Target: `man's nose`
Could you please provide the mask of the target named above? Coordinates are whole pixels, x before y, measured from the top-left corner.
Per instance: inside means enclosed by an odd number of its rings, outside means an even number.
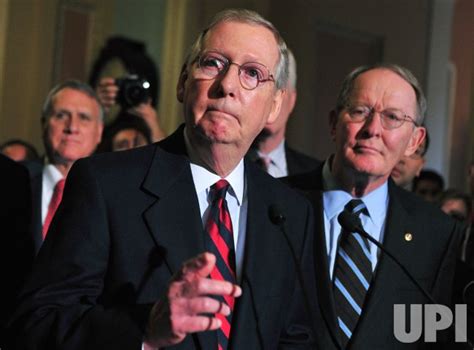
[[[236,92],[241,86],[240,81],[240,67],[235,64],[230,64],[227,70],[220,76],[219,80],[219,84],[224,95],[229,95],[234,96]]]
[[[383,129],[382,121],[382,117],[380,113],[376,111],[372,111],[371,113],[364,122],[364,124],[363,129],[365,133],[371,136],[379,136],[381,133]]]
[[[78,131],[79,125],[78,117],[73,115],[71,115],[66,119],[64,132],[67,133],[75,133]]]

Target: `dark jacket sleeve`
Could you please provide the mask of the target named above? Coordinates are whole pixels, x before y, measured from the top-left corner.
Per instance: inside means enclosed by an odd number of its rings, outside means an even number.
[[[140,349],[144,325],[151,305],[112,305],[108,307],[99,301],[103,290],[103,282],[107,272],[108,261],[113,258],[110,254],[110,247],[113,243],[110,236],[107,219],[107,208],[95,175],[87,161],[77,161],[69,175],[62,203],[54,219],[47,237],[36,260],[32,275],[21,294],[21,302],[10,325],[10,330],[16,340],[15,349],[96,349],[115,348]]]

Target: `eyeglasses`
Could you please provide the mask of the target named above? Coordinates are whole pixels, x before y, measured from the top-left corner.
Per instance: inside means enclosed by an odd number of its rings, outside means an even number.
[[[412,122],[415,126],[419,126],[415,120],[400,110],[394,109],[387,109],[379,112],[372,107],[361,105],[354,105],[356,106],[347,105],[348,113],[350,117],[352,122],[360,123],[361,122],[365,122],[368,118],[373,116],[375,112],[378,112],[381,117],[381,122],[382,126],[386,129],[395,129],[401,127],[406,120]]]
[[[238,75],[242,87],[248,90],[254,90],[260,83],[264,83],[268,81],[275,81],[273,76],[269,71],[267,67],[262,64],[255,62],[247,62],[241,65],[231,61],[227,58],[219,53],[215,52],[205,52],[197,58],[197,63],[198,71],[202,73],[207,78],[213,78],[224,75],[232,64],[238,66]]]

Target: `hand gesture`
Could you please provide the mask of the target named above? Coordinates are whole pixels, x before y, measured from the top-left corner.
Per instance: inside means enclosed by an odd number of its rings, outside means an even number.
[[[221,322],[214,314],[219,313],[225,316],[229,315],[231,310],[226,304],[214,299],[209,295],[231,296],[236,297],[240,296],[242,292],[239,286],[226,281],[213,280],[208,277],[215,265],[216,259],[212,253],[204,253],[184,263],[181,269],[172,279],[165,297],[154,305],[150,314],[148,330],[145,343],[145,349],[169,346],[179,343],[190,333],[216,330],[221,326]]]

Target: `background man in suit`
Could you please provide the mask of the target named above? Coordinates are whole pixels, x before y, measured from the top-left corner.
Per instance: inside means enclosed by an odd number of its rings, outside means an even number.
[[[450,304],[452,280],[460,233],[458,225],[433,206],[394,185],[390,178],[390,173],[401,157],[413,154],[423,140],[426,130],[421,126],[426,107],[425,99],[416,79],[407,69],[394,65],[383,64],[357,68],[346,77],[338,97],[336,107],[330,114],[330,129],[336,148],[335,153],[316,171],[292,178],[293,184],[306,191],[314,206],[316,222],[316,247],[318,295],[327,331],[327,342],[323,349],[334,348],[329,338],[339,341],[339,348],[360,349],[417,349],[419,344],[404,344],[394,338],[393,304],[430,303],[400,269],[371,243],[358,234],[349,233],[341,228],[337,218],[343,210],[350,210],[361,219],[364,229],[393,253],[438,303]]]
[[[46,156],[44,163],[32,162],[27,164],[30,173],[32,194],[32,231],[36,252],[38,251],[46,234],[53,215],[61,199],[65,180],[74,162],[79,159],[90,156],[94,151],[101,139],[103,127],[103,110],[96,94],[87,84],[77,81],[66,81],[53,88],[48,95],[43,106],[41,120]]]
[[[425,156],[429,146],[429,138],[427,130],[425,137],[423,141],[418,148],[412,155],[408,156],[402,156],[402,157],[392,171],[391,176],[394,182],[399,186],[409,191],[412,191],[412,187],[413,181],[415,177],[419,176],[424,166],[426,161]]]
[[[126,151],[103,154],[76,162],[69,176],[64,198],[35,264],[35,269],[26,287],[12,327],[22,348],[49,349],[147,349],[175,345],[174,349],[208,349],[229,348],[240,349],[313,348],[314,338],[307,326],[311,310],[304,309],[287,240],[268,215],[271,205],[279,203],[286,218],[286,231],[301,261],[310,294],[315,296],[312,257],[312,212],[309,202],[243,158],[256,135],[278,115],[287,78],[287,46],[273,25],[254,12],[243,10],[229,10],[218,14],[210,26],[201,33],[192,48],[178,81],[177,95],[184,107],[185,125],[160,143]],[[217,190],[221,195],[216,199],[212,198]]]
[[[279,115],[275,122],[267,125],[257,137],[252,146],[249,152],[249,158],[258,164],[271,175],[278,178],[296,174],[308,172],[316,168],[321,162],[300,152],[288,146],[285,137],[287,124],[290,116],[293,111],[297,97],[297,91],[296,87],[297,77],[296,61],[291,51],[289,49],[289,77],[285,93]]]

